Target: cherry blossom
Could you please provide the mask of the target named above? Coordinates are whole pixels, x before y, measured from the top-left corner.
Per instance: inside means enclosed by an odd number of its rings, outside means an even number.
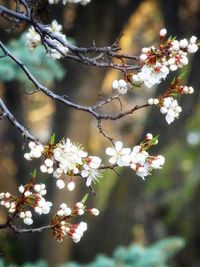
[[[182,110],[182,109],[178,104],[177,100],[176,100],[172,97],[167,97],[165,98],[164,99],[160,111],[162,114],[166,114],[166,117],[165,117],[168,124],[171,124],[174,120],[174,119],[179,117],[179,115]]]
[[[81,175],[82,177],[87,179],[86,182],[86,186],[91,186],[92,182],[95,182],[93,181],[98,180],[98,177],[101,177],[101,174],[99,170],[97,169],[100,167],[101,163],[101,159],[99,157],[93,156],[89,156],[86,163],[83,166],[83,170],[81,171]]]
[[[126,156],[130,154],[131,150],[130,148],[123,148],[123,143],[121,141],[117,141],[115,144],[115,148],[109,147],[106,150],[106,154],[112,157],[109,160],[110,163],[112,164],[116,164],[121,167],[123,166],[127,166],[128,165],[126,161]]]
[[[24,158],[28,160],[32,160],[34,158],[40,158],[42,154],[42,153],[44,150],[44,146],[42,144],[38,143],[38,144],[34,142],[30,141],[28,145],[30,149],[30,152],[29,153],[25,153],[24,156]]]

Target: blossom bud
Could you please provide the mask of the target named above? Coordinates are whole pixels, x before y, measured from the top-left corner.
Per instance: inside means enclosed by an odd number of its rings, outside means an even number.
[[[153,98],[149,98],[151,99],[147,99],[149,100],[147,101],[149,105],[153,105],[154,103],[154,102]]]
[[[25,214],[25,212],[20,212],[19,215],[20,218],[23,219],[26,217]]]
[[[25,197],[27,197],[31,195],[31,192],[30,191],[26,191],[24,194]]]
[[[179,44],[180,48],[184,49],[188,46],[188,42],[187,39],[184,39],[180,40]]]
[[[82,202],[77,202],[75,206],[76,208],[81,209],[85,206],[84,205]]]
[[[145,54],[141,54],[140,56],[140,60],[143,61],[145,61],[147,59],[147,55]]]
[[[71,210],[70,208],[66,208],[64,211],[64,215],[66,216],[70,216],[72,211]]]
[[[47,171],[47,167],[45,165],[41,165],[40,167],[40,171],[44,173],[48,172]]]
[[[5,197],[5,193],[0,193],[0,199],[3,199]]]
[[[5,202],[5,206],[8,210],[10,207],[10,202]]]
[[[34,189],[37,193],[41,191],[41,185],[40,184],[36,184],[34,187]]]
[[[82,209],[78,209],[77,212],[78,215],[82,216],[84,214],[84,210]]]
[[[63,181],[64,180],[58,179],[56,183],[56,184],[59,189],[63,189],[65,186],[65,182]]]
[[[90,209],[91,214],[95,216],[98,216],[100,212],[99,211],[99,210],[95,208],[91,208],[93,209]]]
[[[164,28],[162,28],[159,33],[160,37],[162,38],[167,34],[167,30]]]
[[[32,216],[32,215],[31,211],[26,211],[25,214],[26,217],[31,218]]]
[[[25,190],[23,185],[19,186],[19,191],[20,193],[24,193],[24,189]]]
[[[153,101],[154,106],[155,105],[158,105],[159,103],[159,99],[155,98]]]
[[[52,167],[53,165],[53,160],[47,158],[44,162],[44,164],[48,167]]]
[[[62,217],[63,215],[64,217],[64,210],[60,209],[57,213],[57,215]]]
[[[30,141],[28,145],[30,149],[34,149],[36,146],[35,142],[31,141],[31,143]]]
[[[170,71],[176,71],[177,70],[177,66],[174,64],[169,66]]]
[[[167,108],[165,107],[161,107],[160,112],[163,114],[167,113]]]
[[[196,36],[192,36],[190,39],[190,43],[193,44],[195,44],[197,40],[197,37]]]
[[[5,198],[10,198],[11,195],[8,191],[5,195]]]
[[[195,44],[189,44],[187,48],[188,53],[194,53],[198,50],[198,46]]]
[[[149,48],[145,47],[143,48],[142,49],[142,53],[147,54],[149,52]]]
[[[118,89],[119,85],[119,84],[118,80],[114,80],[112,83],[112,88],[114,89]]]
[[[54,170],[51,166],[50,168],[47,169],[47,173],[50,174],[52,174]]]
[[[66,203],[62,203],[60,206],[61,209],[66,209],[67,208],[67,204]]]
[[[25,217],[23,221],[24,221],[25,224],[30,225],[34,222],[33,221],[32,218],[26,217]]]
[[[75,182],[71,181],[67,184],[67,187],[69,191],[73,191],[75,187]]]
[[[25,153],[24,156],[25,159],[29,161],[32,160],[32,159],[29,153]]]
[[[192,88],[191,85],[188,89],[188,93],[191,94],[195,93],[194,92],[193,86]]]
[[[151,133],[147,133],[146,136],[147,141],[148,140],[152,140],[153,139],[153,135]]]

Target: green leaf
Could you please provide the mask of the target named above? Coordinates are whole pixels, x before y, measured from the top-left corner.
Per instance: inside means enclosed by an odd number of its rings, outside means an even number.
[[[88,198],[88,194],[89,196],[88,192],[87,194],[85,194],[81,201],[84,205],[85,204]]]
[[[55,139],[56,137],[55,133],[53,133],[50,138],[50,144],[54,144],[55,143]]]

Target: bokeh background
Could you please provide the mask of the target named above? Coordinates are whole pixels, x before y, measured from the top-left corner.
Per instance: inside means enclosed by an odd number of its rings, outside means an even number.
[[[166,156],[166,163],[162,170],[155,173],[144,182],[128,169],[123,169],[118,176],[112,171],[107,172],[96,187],[97,197],[91,196],[88,204],[101,210],[101,215],[96,218],[86,217],[89,228],[81,242],[75,245],[68,237],[63,243],[57,243],[48,232],[21,236],[5,231],[0,233],[0,249],[6,262],[14,262],[20,264],[44,259],[52,266],[57,266],[61,263],[73,260],[80,262],[87,262],[92,260],[97,253],[104,253],[110,256],[114,249],[120,245],[129,245],[133,243],[146,245],[169,236],[181,236],[187,241],[184,249],[174,258],[171,266],[196,267],[200,266],[200,163],[200,113],[199,100],[200,78],[199,72],[200,56],[199,51],[190,61],[185,81],[189,85],[195,87],[195,93],[180,100],[183,110],[179,119],[168,127],[163,116],[155,109],[141,110],[122,120],[103,124],[107,132],[116,139],[122,139],[128,145],[134,145],[148,132],[159,135],[159,143],[154,151]],[[142,47],[159,43],[158,31],[165,26],[169,34],[178,38],[188,38],[193,35],[200,36],[200,0],[194,0],[92,0],[91,4],[84,7],[71,5],[66,6],[56,5],[49,7],[45,1],[41,1],[40,10],[41,16],[46,23],[50,23],[53,18],[57,19],[70,41],[80,46],[91,46],[94,39],[99,47],[113,43],[123,32],[120,44],[125,53],[139,54]],[[40,92],[33,93],[33,87],[20,70],[8,59],[0,60],[0,93],[17,119],[26,125],[32,133],[44,142],[48,141],[51,134],[56,133],[57,140],[67,137],[84,145],[90,153],[104,157],[104,150],[109,142],[99,134],[95,121],[91,116],[80,111],[75,111],[51,100]],[[100,90],[105,95],[111,94],[111,81],[122,77],[118,71],[92,68],[67,60],[57,62],[45,57],[43,48],[39,47],[33,52],[28,51],[22,33],[26,30],[23,25],[16,28],[9,22],[0,18],[0,39],[27,64],[39,80],[60,95],[66,95],[81,104],[94,104],[98,99]],[[17,186],[29,180],[29,174],[36,165],[25,161],[23,148],[24,140],[14,127],[5,120],[0,120],[0,191],[17,192]],[[66,190],[58,191],[55,186],[55,182],[50,176],[41,176],[49,187],[48,199],[58,205],[62,201],[73,203],[81,198],[85,191],[85,186],[81,180],[77,179],[75,192],[70,193]],[[123,97],[122,103],[125,108],[145,101],[150,97],[165,90],[167,83],[163,83],[153,90],[139,89]],[[0,209],[0,221],[5,222],[6,210]],[[14,1],[0,0],[0,4],[12,6]],[[48,222],[47,218],[40,217],[37,224],[44,224]],[[120,110],[117,102],[111,106],[110,111]]]

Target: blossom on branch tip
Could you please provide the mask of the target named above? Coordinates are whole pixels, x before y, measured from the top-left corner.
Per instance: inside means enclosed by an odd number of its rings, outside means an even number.
[[[38,143],[38,144],[34,142],[30,141],[28,145],[30,149],[30,152],[29,153],[25,153],[24,156],[24,158],[30,161],[31,160],[34,158],[40,158],[42,154],[42,153],[44,150],[44,146],[42,144]]]
[[[174,119],[179,117],[179,113],[183,110],[182,109],[178,104],[177,100],[176,100],[172,97],[167,97],[163,99],[162,105],[160,109],[160,111],[162,114],[166,114],[166,117],[165,117],[168,124],[171,124],[174,120]]]
[[[91,186],[92,182],[94,182],[96,179],[98,182],[98,177],[102,176],[101,175],[100,171],[97,169],[100,167],[101,163],[101,159],[99,157],[95,156],[89,156],[86,161],[86,162],[83,166],[83,168],[81,172],[81,176],[84,178],[86,178],[86,186]]]
[[[62,217],[63,216],[70,216],[72,214],[72,210],[68,207],[66,203],[62,203],[60,206],[60,208],[57,212],[57,215]]]
[[[159,33],[159,34],[161,38],[165,37],[166,33],[167,35],[167,30],[164,28],[162,28]]]
[[[112,87],[113,89],[119,91],[117,92],[123,95],[126,94],[129,88],[129,86],[127,82],[125,80],[121,79],[119,80],[114,80],[112,83]]]
[[[133,85],[140,86],[143,84],[148,88],[150,88],[155,85],[160,83],[164,79],[166,78],[170,71],[175,71],[180,68],[188,64],[188,60],[187,53],[195,53],[198,49],[198,45],[196,44],[197,38],[194,36],[192,36],[189,41],[187,39],[183,39],[179,41],[175,39],[170,38],[161,44],[157,50],[154,46],[148,48],[146,47],[142,49],[142,53],[139,58],[140,58],[141,67],[140,71],[132,76],[132,81]],[[166,29],[161,29],[160,35],[162,41],[167,33]]]
[[[155,98],[152,98],[148,99],[147,103],[150,105],[158,105],[159,103],[159,99]]]

